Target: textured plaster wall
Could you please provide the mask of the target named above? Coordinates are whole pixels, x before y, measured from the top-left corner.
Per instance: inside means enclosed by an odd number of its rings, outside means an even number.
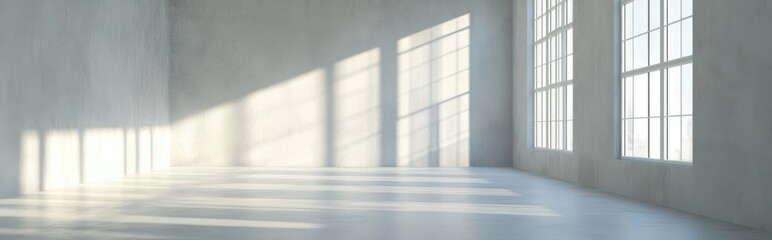
[[[169,48],[168,3],[164,1],[146,0],[73,0],[63,1],[49,0],[1,0],[0,5],[0,167],[0,197],[17,195],[21,193],[72,186],[80,183],[105,179],[167,166],[169,161],[168,104]]]
[[[332,0],[230,1],[171,1],[172,51],[171,105],[173,126],[173,165],[186,166],[236,165],[245,166],[511,166],[512,79],[511,32],[512,2],[505,0],[478,1],[442,0],[415,1],[399,0]],[[455,60],[468,62],[467,86],[440,85],[424,93],[415,92],[408,101],[402,91],[434,78],[430,75],[414,75],[410,81],[401,81],[404,70],[400,40],[410,37],[414,43],[440,36],[466,36],[470,49],[468,54]],[[469,109],[466,114],[424,129],[418,127],[439,120],[460,108]],[[440,52],[457,45],[434,42],[417,51]],[[439,74],[448,69],[439,59],[427,65],[427,74]],[[402,108],[416,109],[427,103],[432,105],[412,116],[403,115]],[[458,97],[444,102],[439,100],[443,91]],[[425,56],[414,55],[413,61],[425,61],[421,57],[438,56],[429,53]],[[456,130],[466,131],[461,137],[454,136]],[[464,95],[453,92],[468,89]]]
[[[772,60],[772,29],[768,25],[772,20],[772,5],[767,1],[694,0],[694,166],[682,166],[616,159],[614,152],[614,85],[615,79],[614,56],[614,0],[575,1],[575,113],[574,152],[534,150],[527,145],[527,109],[526,0],[516,0],[515,4],[514,25],[515,46],[514,57],[514,165],[518,168],[686,211],[772,231],[772,192],[769,187],[772,183],[772,96],[772,68],[768,67]]]

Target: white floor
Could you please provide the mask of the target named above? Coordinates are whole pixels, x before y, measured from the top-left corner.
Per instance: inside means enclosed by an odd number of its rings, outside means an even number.
[[[335,240],[358,239],[678,239],[772,239],[771,233],[655,206],[510,169],[399,169],[391,168],[369,169],[340,169],[179,168],[98,184],[88,184],[79,188],[28,195],[22,198],[0,200],[0,239],[305,239],[326,239]]]

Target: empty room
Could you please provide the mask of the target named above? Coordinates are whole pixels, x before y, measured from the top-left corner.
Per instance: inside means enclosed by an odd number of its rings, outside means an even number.
[[[0,240],[76,239],[81,240],[128,239],[188,240],[225,239],[383,239],[437,239],[460,240],[517,239],[615,240],[622,239],[772,239],[772,25],[772,0],[128,0],[0,0]]]

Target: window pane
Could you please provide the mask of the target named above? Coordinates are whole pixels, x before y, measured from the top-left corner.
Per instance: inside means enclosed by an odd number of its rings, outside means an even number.
[[[681,142],[682,146],[681,147],[682,153],[681,157],[682,161],[691,162],[693,158],[692,155],[692,148],[693,144],[692,137],[692,132],[693,124],[691,115],[686,117],[682,117],[682,123],[681,127],[682,129]]]
[[[639,36],[634,39],[634,69],[642,68],[643,67],[648,66],[648,38],[647,33],[643,35]]]
[[[573,19],[573,0],[568,0],[567,2],[568,6],[567,15],[567,22],[568,24],[572,23]]]
[[[692,15],[692,0],[682,0],[682,18],[685,18]]]
[[[574,30],[570,29],[567,32],[567,44],[566,42],[567,48],[567,55],[569,55],[573,53],[573,31]]]
[[[688,56],[692,55],[692,46],[693,42],[692,33],[693,35],[692,28],[692,18],[688,18],[690,19],[685,19],[682,23],[682,55],[684,56]]]
[[[671,23],[680,19],[681,19],[681,0],[667,0],[668,3],[667,7],[669,8],[667,9],[668,15],[667,13],[668,19],[668,23]]]
[[[649,158],[660,158],[660,130],[661,132],[660,125],[660,118],[651,118],[649,121],[649,138],[650,142],[649,147]]]
[[[556,90],[556,115],[557,119],[555,120],[564,120],[564,116],[563,112],[564,108],[563,94],[563,87],[558,87]]]
[[[650,23],[650,30],[652,30],[660,27],[660,1],[662,0],[649,0],[650,8],[650,19],[649,17]]]
[[[650,77],[649,88],[650,116],[657,117],[655,116],[660,116],[661,112],[660,107],[660,101],[661,97],[660,92],[660,71],[656,71],[649,74]]]
[[[625,57],[624,55],[625,61],[625,71],[628,71],[633,69],[633,40],[629,40],[623,43],[623,44],[625,51]]]
[[[690,63],[682,66],[682,107],[682,113],[686,115],[692,114],[693,93],[692,72],[692,64]]]
[[[642,74],[634,77],[633,109],[634,113],[634,117],[648,117],[648,83],[647,74]]]
[[[668,115],[681,115],[681,71],[680,67],[674,67],[668,69],[668,76],[667,83],[668,81],[667,89],[668,94],[667,97]]]
[[[568,85],[567,88],[568,89],[567,96],[567,120],[573,120],[573,110],[574,106],[573,101],[573,85]]]
[[[634,10],[633,18],[634,30],[633,34],[636,35],[642,34],[648,30],[648,0],[635,0],[633,3],[633,12]]]
[[[634,119],[633,122],[634,129],[633,132],[634,136],[633,143],[634,144],[633,149],[633,156],[637,157],[646,158],[648,157],[648,119]]]
[[[631,3],[626,5],[625,5],[624,9],[625,13],[625,20],[624,18],[625,24],[624,22],[625,30],[624,39],[628,39],[632,37],[633,35],[633,11],[632,13],[633,8],[633,4]]]
[[[624,137],[623,139],[625,147],[625,156],[633,156],[633,126],[631,120],[623,120]]]
[[[567,59],[567,80],[573,80],[574,78],[574,68],[573,55],[571,55],[567,57],[568,61]]]
[[[681,148],[681,117],[669,117],[667,123],[667,143],[668,141],[667,148],[668,146],[667,155],[667,160],[680,160]]]
[[[629,77],[624,79],[624,84],[625,88],[624,91],[624,104],[625,118],[629,118],[633,117],[633,78]]]
[[[568,121],[567,124],[567,132],[566,130],[567,136],[567,150],[571,151],[572,149],[573,151],[573,121]]]
[[[649,38],[649,57],[650,65],[654,65],[659,63],[660,61],[660,30],[655,30],[650,33]]]
[[[667,40],[668,48],[667,54],[668,52],[668,60],[676,59],[681,57],[681,22],[679,22],[668,26]]]

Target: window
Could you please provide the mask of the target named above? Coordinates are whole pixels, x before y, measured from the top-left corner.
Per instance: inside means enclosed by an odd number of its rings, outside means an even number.
[[[566,150],[571,151],[573,143],[573,33],[572,16],[573,0],[534,0],[534,16],[531,22],[533,29],[533,48],[534,56],[532,68],[534,72],[532,80],[533,126],[533,146],[539,148]]]
[[[692,112],[692,0],[623,0],[621,12],[622,27],[621,100],[621,132],[622,146],[621,153],[623,157],[643,158],[685,162],[692,162],[692,129],[693,125]]]

